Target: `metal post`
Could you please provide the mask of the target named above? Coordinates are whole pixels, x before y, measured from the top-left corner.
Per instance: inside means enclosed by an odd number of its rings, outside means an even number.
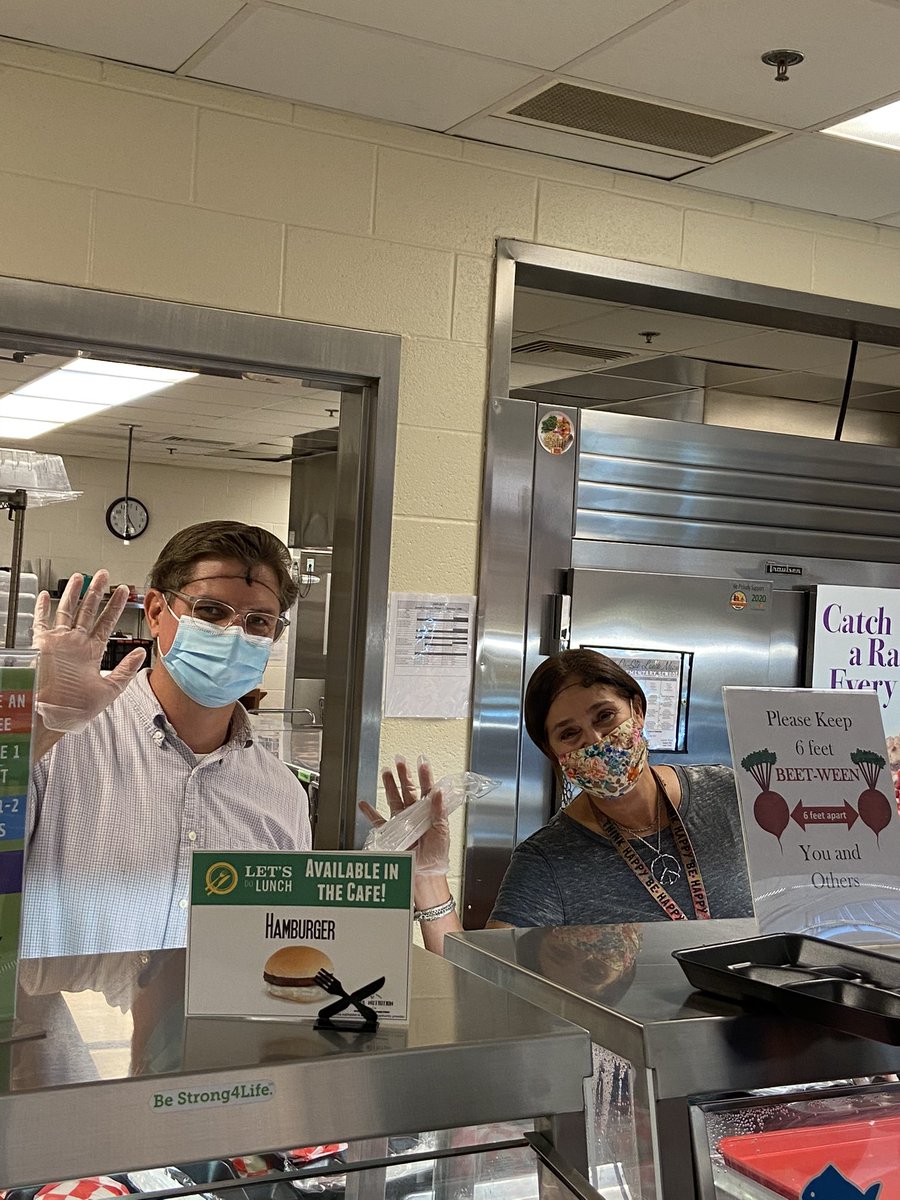
[[[21,571],[24,530],[24,518],[27,505],[27,493],[25,489],[17,489],[7,494],[6,505],[9,510],[9,518],[14,524],[11,558],[8,607],[5,642],[5,648],[13,648],[15,644],[16,629],[18,610],[18,594]]]

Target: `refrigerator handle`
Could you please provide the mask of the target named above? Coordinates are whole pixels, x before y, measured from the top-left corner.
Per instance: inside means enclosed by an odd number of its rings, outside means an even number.
[[[571,616],[571,596],[567,594],[550,594],[546,596],[544,632],[541,641],[540,653],[547,656],[557,654],[569,648]]]

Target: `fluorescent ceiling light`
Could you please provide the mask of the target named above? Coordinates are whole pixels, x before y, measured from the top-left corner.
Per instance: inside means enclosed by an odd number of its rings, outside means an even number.
[[[27,406],[22,404],[20,397],[12,395],[0,398],[0,418],[8,417],[23,418],[29,421],[48,422],[57,425],[76,421],[97,412],[104,411],[106,406],[99,404],[88,404],[42,397],[29,397]]]
[[[8,437],[28,439],[106,408],[113,407],[162,390],[178,382],[197,377],[197,372],[192,372],[85,358],[76,358],[0,398],[0,434]],[[22,432],[13,432],[13,426],[21,427]]]
[[[26,420],[3,417],[0,420],[0,437],[26,440],[36,437],[58,427],[57,423]]]
[[[895,101],[823,130],[823,133],[893,149],[900,150],[900,101]]]

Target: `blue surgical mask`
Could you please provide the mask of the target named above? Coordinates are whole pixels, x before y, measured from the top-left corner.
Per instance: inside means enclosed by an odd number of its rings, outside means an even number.
[[[215,708],[227,706],[258,686],[262,680],[273,643],[271,639],[247,634],[237,625],[222,629],[188,616],[177,616],[178,626],[171,648],[160,656],[168,672],[180,689],[201,706]]]

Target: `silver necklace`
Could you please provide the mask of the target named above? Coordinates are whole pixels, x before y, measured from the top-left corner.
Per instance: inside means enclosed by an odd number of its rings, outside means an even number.
[[[637,840],[643,844],[653,855],[650,865],[650,872],[661,886],[668,887],[680,880],[682,873],[682,865],[672,854],[662,852],[661,845],[662,828],[661,823],[661,806],[660,785],[657,779],[657,843],[655,847],[644,838],[637,834],[631,835]]]

